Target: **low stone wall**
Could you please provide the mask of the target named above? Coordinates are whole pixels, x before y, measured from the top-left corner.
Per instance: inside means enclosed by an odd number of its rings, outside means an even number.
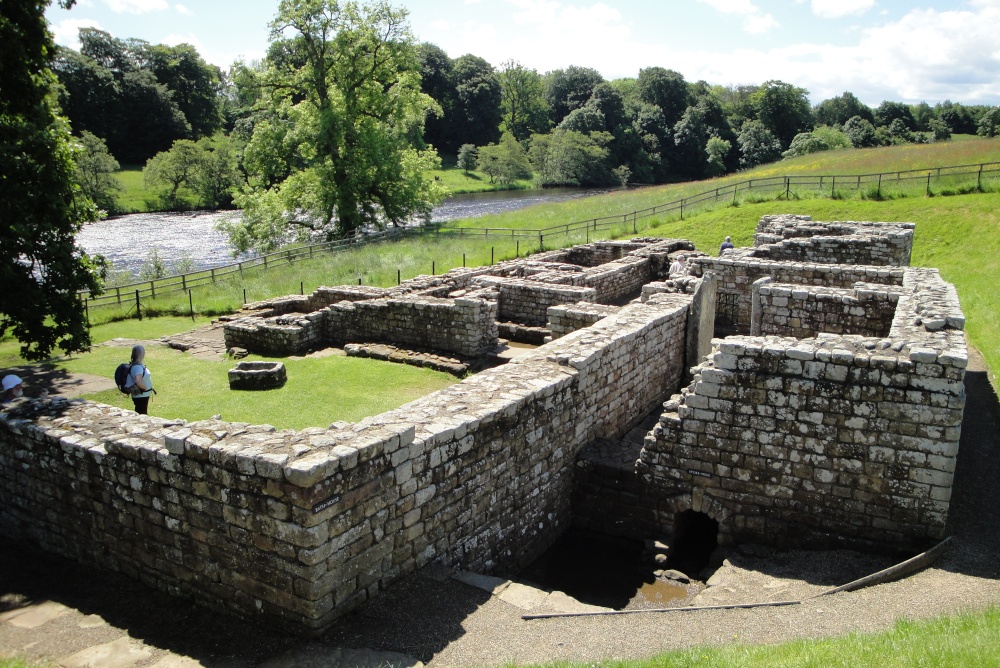
[[[316,633],[403,575],[432,561],[482,572],[507,572],[537,557],[568,525],[573,460],[584,446],[600,437],[616,438],[633,427],[675,388],[683,368],[684,332],[690,297],[659,295],[644,305],[634,305],[584,331],[573,333],[520,358],[390,412],[355,423],[292,432],[234,423],[169,421],[84,401],[20,402],[0,417],[0,532],[9,539],[26,541],[85,562],[113,568],[161,589],[217,609],[265,619],[298,632]]]
[[[631,258],[627,260],[612,262],[587,271],[584,284],[595,289],[597,295],[595,300],[601,303],[608,304],[617,302],[632,295],[638,295],[643,285],[652,280],[655,276],[651,262],[645,258]]]
[[[405,299],[389,299],[338,303],[326,308],[325,339],[335,344],[380,342],[456,353],[474,358],[497,345],[497,304],[486,300],[465,298],[447,299],[428,297],[413,297]]]
[[[780,284],[850,289],[857,283],[896,286],[902,285],[905,269],[900,267],[888,267],[778,262],[750,257],[735,252],[724,257],[696,257],[688,260],[694,274],[701,276],[708,272],[716,274],[719,278],[718,293],[720,297],[718,314],[720,318],[731,315],[733,326],[741,333],[749,333],[752,313],[752,286],[757,280],[767,277]]]
[[[887,266],[909,266],[911,258],[914,224],[908,223],[835,222],[814,222],[807,216],[781,215],[763,217],[758,224],[754,242],[754,256],[779,261]]]
[[[768,277],[754,282],[751,324],[751,335],[773,334],[801,338],[811,338],[820,333],[853,334],[869,337],[884,337],[890,332],[901,290],[881,285],[856,284],[853,289],[822,287],[814,288],[806,286],[772,283]]]
[[[223,328],[226,348],[241,347],[258,354],[277,356],[285,356],[301,354],[326,345],[323,335],[325,327],[325,310],[306,314],[289,313],[285,315],[263,318],[251,316],[236,319],[225,323]]]
[[[497,317],[501,320],[536,325],[545,325],[547,318],[547,309],[552,306],[582,302],[596,302],[597,292],[592,288],[568,286],[562,286],[555,284],[519,279],[487,277],[480,277],[474,283],[479,287],[496,289],[499,294],[499,300]]]
[[[554,306],[549,308],[547,312],[548,324],[552,339],[557,339],[570,333],[590,326],[602,319],[620,311],[621,307],[583,302],[575,304]]]

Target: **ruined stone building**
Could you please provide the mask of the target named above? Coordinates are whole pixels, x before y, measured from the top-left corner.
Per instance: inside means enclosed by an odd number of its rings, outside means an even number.
[[[336,287],[253,305],[226,323],[227,344],[278,357],[330,345],[384,342],[471,358],[486,354],[504,339],[546,336],[550,341],[527,354],[386,413],[351,424],[296,430],[232,422],[164,420],[81,400],[21,403],[0,416],[0,534],[78,559],[97,563],[212,608],[267,620],[296,632],[315,633],[408,573],[431,563],[485,572],[512,572],[530,562],[573,523],[613,536],[667,535],[692,513],[716,523],[721,542],[909,549],[944,535],[964,402],[964,321],[954,289],[935,270],[909,267],[914,225],[882,223],[818,223],[802,217],[763,218],[752,246],[709,258],[684,240],[652,239],[596,243],[406,282],[394,288]],[[670,275],[668,266],[681,255],[686,272]]]

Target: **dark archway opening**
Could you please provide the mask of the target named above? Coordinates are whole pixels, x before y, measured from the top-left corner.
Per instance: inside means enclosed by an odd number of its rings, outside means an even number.
[[[710,566],[711,556],[718,545],[719,523],[704,513],[687,510],[678,514],[675,519],[674,536],[671,553],[667,562],[667,567],[681,572],[695,579],[701,579],[702,572]]]

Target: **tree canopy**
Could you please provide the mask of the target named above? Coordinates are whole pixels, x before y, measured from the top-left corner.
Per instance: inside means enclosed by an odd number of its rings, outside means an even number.
[[[404,11],[381,1],[368,5],[332,0],[282,0],[271,26],[271,44],[281,46],[290,57],[269,60],[259,77],[261,96],[245,160],[249,183],[235,199],[245,215],[227,228],[236,249],[270,249],[297,235],[321,234],[330,239],[427,215],[444,192],[438,184],[424,177],[424,172],[440,164],[435,152],[421,149],[424,118],[436,105],[420,89],[420,65]]]
[[[87,257],[75,244],[74,236],[85,221],[94,217],[95,209],[74,184],[74,148],[66,123],[55,113],[53,88],[56,80],[50,69],[54,46],[43,15],[48,1],[5,3],[0,18],[0,61],[4,64],[0,83],[0,198],[0,333],[9,329],[22,344],[21,355],[30,360],[46,359],[56,347],[67,353],[88,349],[90,338],[83,306],[76,294],[81,289],[98,290],[98,282]],[[64,0],[61,5],[68,8],[73,0]]]

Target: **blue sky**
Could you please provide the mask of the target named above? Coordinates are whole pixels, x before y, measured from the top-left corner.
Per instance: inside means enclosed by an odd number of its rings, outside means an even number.
[[[410,11],[410,25],[417,40],[436,43],[453,58],[471,52],[496,65],[511,59],[542,72],[573,65],[593,67],[609,79],[637,75],[639,69],[655,65],[677,70],[689,81],[705,80],[713,84],[747,84],[779,79],[808,89],[813,104],[848,90],[873,107],[883,100],[935,103],[947,99],[969,103],[1000,105],[1000,0],[914,0],[628,0],[597,2],[590,0],[392,0]],[[99,27],[120,38],[135,37],[154,43],[192,43],[208,61],[227,68],[236,58],[258,59],[267,51],[268,25],[277,10],[278,0],[80,0],[69,12],[52,5],[47,14],[58,43],[74,47],[79,26]]]

